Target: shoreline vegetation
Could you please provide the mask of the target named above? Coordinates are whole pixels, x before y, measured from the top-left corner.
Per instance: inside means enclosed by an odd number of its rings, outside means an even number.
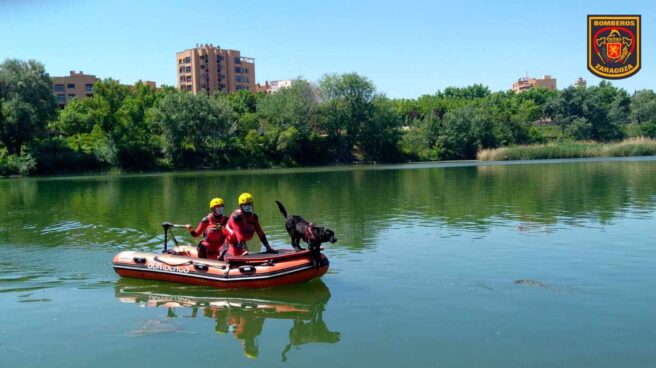
[[[605,81],[590,87],[570,87],[560,90],[533,89],[517,94],[510,91],[491,92],[488,87],[478,84],[465,87],[451,87],[413,99],[389,98],[377,90],[371,80],[355,73],[327,74],[315,83],[297,78],[291,86],[272,94],[255,93],[245,90],[227,94],[193,94],[168,86],[155,89],[140,82],[133,86],[126,86],[111,78],[100,80],[93,87],[93,96],[80,100],[60,94],[58,101],[68,101],[64,109],[58,108],[51,80],[44,65],[34,60],[6,59],[0,66],[0,176],[29,175],[67,175],[114,172],[130,173],[193,170],[325,166],[367,163],[394,163],[469,160],[495,160],[653,155],[656,135],[656,95],[653,90],[641,90],[631,94]]]
[[[476,158],[481,161],[537,160],[546,159],[586,158],[601,157],[627,157],[650,156],[656,155],[656,139],[641,137],[636,137],[617,142],[602,143],[590,141],[578,141],[543,144],[514,146],[480,150]]]

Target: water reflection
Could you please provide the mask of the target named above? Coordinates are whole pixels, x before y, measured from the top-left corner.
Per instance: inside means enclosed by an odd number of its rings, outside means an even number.
[[[137,246],[153,249],[159,247],[159,224],[165,220],[183,223],[196,223],[206,212],[206,201],[220,194],[232,208],[238,194],[247,190],[255,196],[257,212],[271,241],[289,243],[282,219],[274,201],[280,199],[291,213],[300,214],[310,221],[330,227],[338,234],[341,241],[329,247],[356,249],[375,247],[376,236],[389,229],[404,231],[416,227],[431,228],[444,225],[450,230],[483,231],[512,221],[532,228],[544,225],[556,230],[554,225],[589,221],[605,224],[622,217],[649,217],[656,206],[656,159],[636,159],[619,161],[566,161],[555,163],[496,165],[441,166],[413,165],[388,168],[351,168],[343,170],[249,171],[217,172],[139,176],[110,176],[52,179],[27,179],[0,181],[0,243],[31,246],[40,245],[87,247],[89,243],[107,248],[123,249]]]
[[[165,283],[151,283],[143,280],[121,279],[115,285],[115,295],[118,300],[125,303],[135,303],[142,306],[166,309],[166,317],[171,318],[208,318],[215,322],[213,328],[216,333],[232,337],[239,340],[246,356],[254,359],[259,356],[260,344],[258,340],[267,319],[289,320],[291,324],[288,335],[288,342],[281,352],[281,361],[285,362],[292,347],[299,347],[306,344],[319,343],[334,344],[340,342],[340,332],[331,331],[324,321],[323,314],[330,297],[330,289],[320,280],[315,280],[307,284],[263,290],[222,290],[176,285]]]

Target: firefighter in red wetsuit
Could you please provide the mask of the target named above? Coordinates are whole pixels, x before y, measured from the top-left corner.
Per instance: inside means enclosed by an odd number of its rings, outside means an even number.
[[[199,258],[208,258],[208,254],[214,257],[218,256],[225,241],[224,228],[229,219],[224,214],[224,201],[220,198],[213,198],[210,202],[209,206],[211,210],[210,214],[203,218],[195,230],[189,223],[185,226],[189,231],[191,236],[196,237],[203,235],[204,239],[200,242],[197,248]]]
[[[269,244],[263,231],[259,223],[258,216],[254,213],[253,198],[251,194],[247,193],[242,193],[238,199],[239,208],[234,211],[230,216],[227,224],[225,228],[227,250],[225,249],[226,254],[232,256],[243,255],[248,253],[246,242],[252,239],[253,235],[256,233],[268,253],[277,253]]]

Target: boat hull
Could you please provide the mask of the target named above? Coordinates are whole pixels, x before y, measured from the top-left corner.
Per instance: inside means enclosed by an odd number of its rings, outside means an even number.
[[[319,261],[313,261],[312,257],[309,252],[294,252],[290,250],[284,250],[279,254],[275,255],[265,254],[255,254],[248,257],[239,257],[226,262],[201,259],[186,255],[176,255],[126,251],[116,255],[113,262],[115,271],[122,277],[156,280],[207,286],[225,289],[248,288],[267,288],[277,286],[302,283],[320,277],[327,272],[329,265],[328,259],[322,253]]]

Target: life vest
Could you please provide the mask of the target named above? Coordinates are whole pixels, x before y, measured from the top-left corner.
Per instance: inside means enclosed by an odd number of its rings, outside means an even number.
[[[256,230],[256,226],[259,222],[257,215],[253,213],[245,214],[241,209],[237,209],[231,214],[230,219],[227,226],[227,229],[230,234],[237,232],[246,240],[251,240]]]
[[[209,244],[213,245],[218,246],[222,245],[225,239],[224,231],[216,227],[219,226],[223,227],[227,223],[227,218],[222,215],[217,218],[211,213],[206,217],[208,224],[204,231],[204,238]]]

